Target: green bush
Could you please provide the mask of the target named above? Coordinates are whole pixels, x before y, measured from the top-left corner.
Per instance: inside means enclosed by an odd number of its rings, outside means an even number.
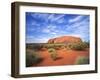
[[[55,52],[57,51],[53,48],[49,48],[48,51],[48,52],[53,53],[51,52]]]
[[[75,64],[89,64],[89,58],[87,57],[81,56],[77,58]]]
[[[49,51],[47,52],[49,52],[52,59],[55,60],[57,59],[57,53],[55,49],[51,48],[47,50]]]
[[[77,42],[79,43],[69,43],[67,46],[67,48],[74,50],[84,50],[89,47],[88,46],[86,43],[82,42]]]
[[[29,52],[26,53],[26,67],[28,67],[32,66],[32,65],[37,63],[41,61],[41,59],[38,54],[40,53],[36,53],[34,50],[33,53]]]

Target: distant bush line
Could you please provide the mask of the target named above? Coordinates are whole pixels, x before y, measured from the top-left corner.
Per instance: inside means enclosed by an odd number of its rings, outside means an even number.
[[[76,43],[57,43],[59,44],[55,43],[57,44],[53,43],[54,44],[48,43],[36,43],[30,44],[26,44],[26,48],[37,50],[47,49],[52,48],[57,49],[55,50],[59,49],[57,50],[65,48],[67,49],[74,50],[86,50],[84,49],[89,48],[89,42],[78,42]]]

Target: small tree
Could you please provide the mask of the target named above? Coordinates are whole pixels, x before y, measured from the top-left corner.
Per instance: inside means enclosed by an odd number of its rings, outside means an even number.
[[[47,52],[49,52],[52,59],[55,60],[57,59],[57,53],[55,49],[51,48],[47,50],[49,51]]]

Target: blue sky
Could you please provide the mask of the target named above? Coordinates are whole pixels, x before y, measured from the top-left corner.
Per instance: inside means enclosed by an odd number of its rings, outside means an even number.
[[[90,18],[89,15],[85,15],[73,14],[63,14],[47,13],[38,13],[30,12],[26,12],[26,16],[25,14],[26,18],[26,43],[46,43],[48,40],[49,39],[61,36],[74,36],[79,37],[84,41],[89,41],[89,36],[90,38],[89,33],[90,33],[89,31],[89,27],[90,25],[89,24],[90,20],[89,22]]]

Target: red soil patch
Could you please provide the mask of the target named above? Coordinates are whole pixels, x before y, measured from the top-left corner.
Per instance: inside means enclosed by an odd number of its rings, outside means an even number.
[[[33,66],[52,66],[65,65],[75,65],[75,63],[76,59],[80,56],[84,56],[89,57],[89,49],[82,51],[78,51],[72,50],[60,49],[62,50],[58,50],[57,49],[58,59],[54,61],[50,56],[50,52],[49,54],[48,50],[43,51],[39,51],[40,53],[40,55],[43,59],[44,60],[39,63],[34,65],[33,63]]]

